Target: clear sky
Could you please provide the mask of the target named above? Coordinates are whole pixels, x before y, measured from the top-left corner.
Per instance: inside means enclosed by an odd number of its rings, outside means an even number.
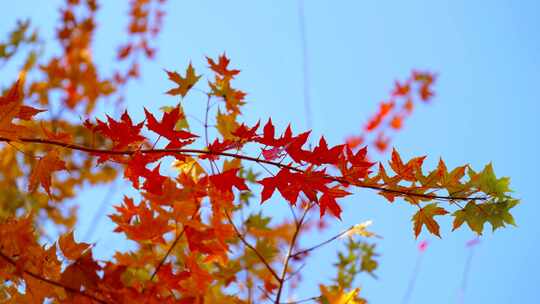
[[[324,134],[333,145],[357,132],[391,88],[394,80],[406,78],[411,69],[428,69],[439,74],[436,90],[437,95],[432,104],[419,107],[393,142],[404,156],[430,155],[426,165],[433,166],[441,155],[450,167],[467,163],[478,169],[491,160],[498,175],[511,177],[515,195],[523,200],[513,211],[518,227],[485,234],[474,255],[464,303],[538,303],[540,280],[540,231],[537,218],[540,214],[537,190],[539,186],[540,110],[538,92],[540,77],[540,1],[520,1],[324,1],[306,0],[305,12],[310,74],[310,89],[314,134]],[[243,70],[236,85],[249,93],[244,117],[250,123],[270,116],[277,125],[284,126],[290,121],[298,132],[305,127],[302,81],[302,64],[297,1],[171,1],[167,5],[167,13],[156,60],[143,66],[143,79],[128,88],[127,106],[134,117],[142,117],[142,106],[155,110],[172,100],[161,93],[170,87],[162,68],[182,70],[191,61],[201,72],[206,65],[204,55],[215,56],[226,51],[233,64]],[[343,223],[337,223],[328,236],[352,224],[371,219],[375,221],[373,229],[385,239],[378,241],[381,262],[377,280],[364,276],[358,282],[363,288],[362,294],[374,303],[399,303],[405,292],[417,255],[410,219],[415,209],[400,201],[391,205],[366,190],[342,202],[345,209]],[[432,241],[424,257],[410,303],[458,303],[457,296],[468,251],[463,244],[474,236],[467,230],[451,233],[451,222],[443,222],[441,240],[422,234]],[[121,40],[126,22],[126,1],[104,1],[98,17],[100,23],[95,45],[96,61],[105,70],[115,58],[110,48]],[[52,38],[60,1],[25,1],[9,1],[0,14],[0,34],[5,34],[18,18],[30,17],[48,39]],[[316,295],[316,281],[328,281],[333,275],[331,265],[335,257],[335,246],[328,246],[316,253],[313,261],[305,269],[305,286],[298,291],[298,298]],[[80,199],[82,224],[76,234],[80,240],[108,187],[84,192]],[[114,236],[105,238],[100,235],[113,229],[105,217],[91,241],[97,241],[96,250],[99,257],[110,255],[117,244]],[[0,81],[12,80],[16,67],[8,66],[0,70]],[[193,97],[193,107],[188,109],[196,116],[203,107]],[[124,189],[117,189],[112,201],[119,202]],[[283,203],[275,200],[263,206]]]

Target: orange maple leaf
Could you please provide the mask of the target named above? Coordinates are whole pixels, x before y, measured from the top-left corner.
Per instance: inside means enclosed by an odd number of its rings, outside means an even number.
[[[87,250],[90,246],[90,244],[84,243],[76,243],[74,239],[74,235],[73,231],[69,232],[59,237],[58,243],[62,252],[64,256],[70,260],[76,260],[80,258],[83,254],[83,252]]]
[[[37,188],[39,184],[45,189],[49,196],[51,196],[50,188],[52,181],[51,174],[55,171],[66,170],[65,162],[59,158],[57,150],[52,150],[45,156],[40,158],[33,168],[31,175],[30,174],[29,187],[28,185],[29,192],[34,192]]]
[[[176,95],[180,95],[184,98],[187,94],[187,93],[201,77],[200,75],[196,75],[193,67],[191,63],[190,63],[186,71],[186,76],[182,77],[179,73],[165,70],[170,80],[176,83],[179,86],[176,88],[174,88],[166,92],[167,94],[175,96]]]
[[[18,79],[5,95],[0,97],[0,136],[5,138],[14,140],[22,136],[27,136],[31,134],[30,130],[23,126],[13,124],[12,120],[16,118],[24,120],[29,120],[35,115],[43,111],[30,107],[22,105],[22,101],[23,97],[21,93],[22,90],[20,85],[20,81]]]
[[[412,219],[414,223],[414,229],[415,237],[418,237],[421,231],[423,226],[425,225],[429,231],[439,237],[440,237],[439,230],[439,224],[434,220],[434,216],[440,215],[444,215],[448,213],[444,208],[438,207],[436,203],[432,203],[423,207],[414,215]]]
[[[218,74],[226,78],[230,78],[230,79],[234,78],[234,76],[240,73],[240,70],[233,69],[231,70],[228,69],[228,64],[230,63],[230,59],[226,57],[225,53],[219,57],[217,64],[212,58],[206,57],[206,58],[211,69]]]

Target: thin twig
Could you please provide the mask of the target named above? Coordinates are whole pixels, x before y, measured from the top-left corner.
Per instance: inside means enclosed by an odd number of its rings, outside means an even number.
[[[278,281],[279,282],[279,286],[277,294],[275,303],[278,304],[280,300],[282,294],[285,278],[292,253],[296,244],[297,239],[301,229],[303,223],[308,212],[315,203],[309,203],[311,204],[307,207],[299,220],[291,240],[290,244],[280,277]]]
[[[351,227],[345,230],[330,238],[325,241],[313,246],[303,250],[298,251],[290,256],[293,258],[299,256],[319,248],[329,243],[346,234],[355,228],[352,225]]]
[[[274,300],[268,293],[265,289],[260,286],[257,286],[258,289],[263,293],[264,297],[265,297],[271,301],[274,302]],[[247,302],[250,303],[252,302]]]
[[[306,129],[309,130],[312,128],[311,115],[312,117],[310,99],[309,85],[310,87],[309,78],[309,62],[308,53],[306,32],[305,21],[305,17],[304,0],[299,0],[298,9],[299,18],[300,40],[301,44],[302,54],[303,91],[304,103],[306,122]]]
[[[235,226],[233,221],[228,212],[224,211],[225,214],[229,222],[233,228],[236,234],[243,244],[250,249],[256,254],[259,259],[265,266],[276,280],[280,281],[280,277],[278,275],[268,262],[255,247],[248,242],[247,241],[242,235],[236,226]]]
[[[181,232],[179,233],[167,251],[164,257],[162,258],[157,266],[151,276],[150,281],[153,281],[154,278],[160,269],[164,264],[166,260],[172,251],[173,249],[182,237],[185,232],[186,225],[183,225]],[[195,217],[199,210],[199,208],[197,208],[192,216],[192,220]]]
[[[115,194],[117,186],[117,182],[113,182],[110,186],[99,207],[90,223],[89,227],[85,234],[83,239],[90,241],[90,240],[93,235],[95,231],[95,229],[98,225],[102,217],[105,212],[109,202],[110,202],[111,197]]]
[[[281,302],[278,304],[298,304],[307,302],[311,301],[315,301],[320,299],[322,298],[321,294],[320,296],[316,296],[308,298],[295,301],[289,302]]]

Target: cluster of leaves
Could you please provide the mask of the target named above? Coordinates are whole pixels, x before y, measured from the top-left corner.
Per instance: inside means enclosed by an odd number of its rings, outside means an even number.
[[[206,58],[211,74],[205,87],[191,63],[184,72],[165,71],[174,85],[167,93],[177,100],[162,109],[161,116],[144,108],[144,119],[136,122],[126,110],[119,118],[94,119],[92,112],[98,102],[118,91],[135,72],[103,78],[92,59],[90,49],[98,4],[94,1],[68,0],[62,10],[61,24],[57,33],[64,52],[43,63],[36,72],[42,79],[26,82],[32,67],[25,67],[21,76],[0,98],[1,185],[6,193],[0,200],[0,279],[6,282],[0,289],[0,300],[9,303],[40,303],[47,299],[70,303],[251,303],[265,300],[281,304],[286,289],[292,290],[300,283],[302,264],[307,261],[310,252],[334,240],[337,236],[303,250],[299,249],[299,239],[314,229],[323,229],[319,219],[309,217],[318,207],[320,219],[341,217],[340,199],[351,195],[352,188],[374,190],[391,202],[400,197],[418,210],[412,217],[415,237],[419,235],[423,227],[438,237],[440,228],[434,216],[454,216],[454,230],[465,224],[480,235],[487,221],[495,228],[514,223],[509,210],[519,202],[511,197],[508,178],[497,178],[490,164],[478,173],[467,165],[448,170],[442,159],[436,168],[424,174],[424,156],[405,161],[395,149],[388,166],[371,162],[367,157],[367,148],[345,143],[330,147],[323,136],[314,147],[308,147],[310,132],[294,133],[290,125],[280,133],[270,119],[250,125],[240,120],[246,94],[232,84],[241,71],[229,67],[230,61],[224,53],[216,59]],[[133,251],[123,252],[120,247],[111,260],[98,261],[93,258],[90,244],[76,242],[71,229],[75,222],[74,210],[65,211],[61,203],[74,195],[83,185],[110,182],[120,173],[138,193],[137,197],[125,197],[109,217],[115,224],[115,230],[137,245]],[[350,240],[347,253],[339,255],[335,285],[320,285],[321,295],[311,299],[324,303],[363,303],[352,283],[359,272],[372,274],[376,267],[374,245]],[[137,52],[152,58],[154,50],[149,44],[161,25],[163,1],[131,1],[129,43],[120,49],[119,58],[134,60],[129,70],[136,69]],[[184,96],[193,93],[194,86],[205,94],[206,112],[202,133],[192,130],[182,106]],[[393,96],[410,101],[412,84],[419,86],[421,100],[428,100],[432,95],[431,86],[434,79],[429,73],[413,73],[412,78],[403,85],[398,84]],[[278,224],[257,209],[253,201],[272,202],[272,197],[285,200],[291,210],[291,217]],[[32,227],[50,220],[68,229],[52,245],[46,246],[39,241],[47,232]],[[87,118],[83,123],[74,123],[51,112],[51,97],[55,91],[61,91],[61,107]],[[402,110],[381,112],[370,123],[372,131],[387,118],[403,119],[412,107],[406,103]],[[366,237],[375,236],[360,224],[346,231]],[[257,173],[250,165],[257,165],[262,171]],[[49,108],[49,119],[41,107]]]
[[[27,68],[32,65],[33,65],[37,55],[38,55],[38,47],[40,43],[37,31],[30,31],[30,20],[24,21],[18,21],[15,28],[9,33],[7,41],[0,43],[0,60],[4,62],[4,63],[10,60],[17,52],[21,47],[28,46],[33,48],[28,57],[24,66]]]
[[[388,133],[402,129],[404,120],[408,118],[412,113],[418,100],[424,103],[428,102],[434,97],[433,86],[437,76],[429,72],[413,71],[409,77],[402,83],[396,80],[394,88],[387,101],[380,102],[377,112],[371,117],[365,125],[360,135],[350,136],[346,141],[351,148],[355,148],[366,143],[375,147],[378,151],[383,152],[387,150],[389,146],[390,140]]]
[[[355,240],[350,237],[346,245],[346,252],[338,252],[338,262],[334,265],[337,270],[337,275],[334,282],[336,284],[326,287],[326,294],[322,291],[322,303],[332,303],[336,302],[328,298],[330,293],[337,294],[343,296],[343,290],[352,290],[353,293],[349,292],[350,298],[348,303],[368,303],[365,299],[358,297],[359,288],[355,288],[353,285],[357,276],[362,273],[366,273],[373,277],[376,277],[374,273],[379,263],[374,259],[379,255],[375,251],[376,244],[371,244],[363,240]]]
[[[163,7],[165,0],[131,0],[130,3],[128,31],[128,41],[117,49],[117,58],[121,61],[130,62],[125,72],[115,71],[114,78],[117,84],[125,84],[129,79],[139,77],[140,55],[149,59],[153,58],[157,48],[152,43],[158,35],[162,26],[163,21],[165,14]]]

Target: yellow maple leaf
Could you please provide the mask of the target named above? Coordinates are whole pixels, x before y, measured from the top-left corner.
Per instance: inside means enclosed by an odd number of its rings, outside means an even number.
[[[358,224],[357,224],[350,228],[343,236],[344,237],[352,237],[355,235],[359,235],[367,238],[371,237],[375,237],[382,238],[376,234],[372,232],[365,229],[371,225],[372,225],[373,221],[372,220],[368,220]]]
[[[328,289],[325,285],[320,285],[321,298],[327,301],[323,303],[334,304],[362,304],[365,302],[360,300],[359,302],[356,298],[361,288],[355,288],[348,292],[343,291],[341,288],[337,289]]]

